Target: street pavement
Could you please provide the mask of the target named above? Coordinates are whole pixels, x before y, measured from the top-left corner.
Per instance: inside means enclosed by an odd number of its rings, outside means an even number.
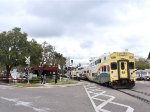
[[[0,84],[0,112],[149,112],[150,110],[150,105],[141,101],[141,100],[132,97],[122,93],[116,90],[93,83],[84,81],[80,81],[80,83],[72,85],[52,85],[46,84],[36,88],[35,87],[29,88],[20,87],[16,87],[5,85]],[[135,89],[139,89],[139,87],[146,86],[148,85],[143,85],[143,83],[140,83],[136,84]]]
[[[133,88],[139,91],[145,92],[150,94],[150,81],[136,81],[136,86]]]

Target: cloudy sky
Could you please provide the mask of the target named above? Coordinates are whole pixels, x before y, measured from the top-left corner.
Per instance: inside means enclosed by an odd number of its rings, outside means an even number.
[[[150,0],[0,0],[0,31],[6,31],[10,30],[15,27],[20,27],[23,31],[27,33],[29,39],[33,38],[40,43],[46,41],[55,47],[56,51],[62,53],[65,57],[69,57],[74,60],[75,63],[82,63],[88,62],[89,57],[94,57],[99,56],[105,53],[119,51],[123,51],[126,49],[131,52],[135,53],[136,55],[148,58],[147,57],[150,50]]]

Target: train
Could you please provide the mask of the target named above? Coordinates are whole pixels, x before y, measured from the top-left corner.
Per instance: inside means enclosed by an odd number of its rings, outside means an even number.
[[[134,54],[129,52],[112,52],[114,53],[105,54],[99,57],[93,58],[90,62],[88,66],[86,74],[86,78],[90,81],[95,82],[101,84],[107,85],[111,87],[116,89],[119,88],[133,88],[135,85],[136,77],[135,60]]]
[[[76,73],[79,74],[80,79],[85,80],[87,79],[87,75],[89,72],[88,67],[86,66],[82,66],[84,67],[79,67],[76,69]]]

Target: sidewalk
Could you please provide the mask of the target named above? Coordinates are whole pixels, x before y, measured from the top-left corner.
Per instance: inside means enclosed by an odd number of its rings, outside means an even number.
[[[34,88],[47,88],[60,87],[66,87],[79,86],[83,84],[83,82],[79,81],[81,82],[79,82],[76,84],[58,84],[60,83],[53,84],[55,83],[52,84],[48,83],[44,84],[40,84],[40,86],[38,87],[33,87]],[[31,87],[29,87],[29,88],[33,88]]]
[[[76,84],[65,84],[55,83],[57,84],[53,83],[39,84],[38,83],[38,87],[28,87],[18,86],[12,85],[12,82],[11,84],[7,83],[4,83],[0,82],[0,85],[10,86],[14,87],[18,87],[29,88],[49,88],[62,87],[66,87],[79,86],[83,85],[83,83],[84,82],[80,81]]]

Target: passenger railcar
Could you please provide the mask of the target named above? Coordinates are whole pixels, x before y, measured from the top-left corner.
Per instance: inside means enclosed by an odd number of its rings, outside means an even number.
[[[106,54],[100,57],[96,58],[93,59],[90,63],[88,67],[89,71],[88,75],[87,73],[87,78],[91,81],[93,81],[102,84],[108,85],[114,88],[131,88],[135,86],[136,75],[135,70],[135,61],[134,54],[129,52],[114,52],[107,55]]]
[[[77,70],[76,70],[79,75],[81,79],[86,80],[88,78],[86,77],[89,72],[88,68],[86,67],[88,66],[84,66],[82,67],[78,67]]]

